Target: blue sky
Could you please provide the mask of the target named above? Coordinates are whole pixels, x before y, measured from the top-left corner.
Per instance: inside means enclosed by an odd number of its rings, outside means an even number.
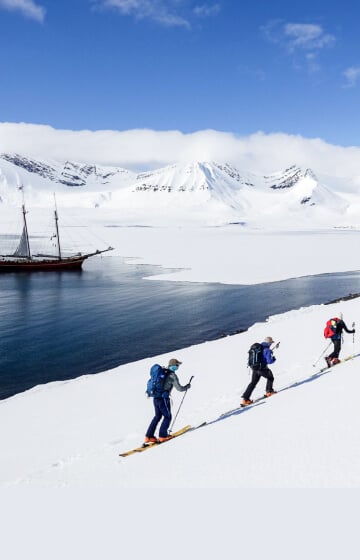
[[[298,134],[307,138],[319,137],[330,143],[347,146],[359,144],[360,45],[359,34],[360,6],[357,1],[320,0],[292,2],[284,0],[0,0],[0,121],[46,124],[59,129],[120,130],[143,128],[158,130],[178,130],[186,133],[207,129],[246,135],[259,131]]]

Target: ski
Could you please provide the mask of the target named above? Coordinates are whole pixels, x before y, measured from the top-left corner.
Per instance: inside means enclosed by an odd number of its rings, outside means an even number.
[[[205,421],[200,424],[196,426],[192,427],[187,431],[193,431],[198,429],[208,424],[207,421]]]
[[[315,375],[319,373],[322,373],[333,368],[334,367],[341,364],[345,362],[353,359],[359,356],[360,354],[352,354],[340,360],[337,364],[333,364],[330,366],[325,366],[325,367],[320,369],[320,370],[313,375]]]
[[[152,447],[155,447],[159,445],[162,445],[168,442],[153,442],[155,443],[144,444],[141,446],[128,451],[123,453],[120,453],[119,456],[124,457],[126,457],[132,455],[136,453],[140,453],[147,450]],[[192,425],[188,425],[173,433],[171,439],[166,441],[170,441],[175,438],[191,430],[197,428],[192,428]]]
[[[262,396],[255,399],[254,400],[251,404],[247,405],[243,405],[241,404],[237,407],[226,412],[221,414],[220,417],[220,418],[233,414],[233,413],[244,409],[250,407],[255,404],[270,397],[269,397]]]
[[[254,399],[252,403],[246,405],[240,404],[239,408],[241,409],[248,408],[248,407],[253,405],[263,400],[265,400],[269,398],[271,398],[264,395],[255,399]],[[271,395],[272,396],[278,393],[276,392]]]

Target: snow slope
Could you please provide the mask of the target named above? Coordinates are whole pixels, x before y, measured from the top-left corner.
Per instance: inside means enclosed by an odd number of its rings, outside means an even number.
[[[349,326],[360,314],[360,299],[356,299],[338,304],[305,308],[270,318],[267,323],[254,325],[248,332],[177,351],[171,355],[184,362],[178,373],[183,384],[195,374],[191,389],[186,396],[175,427],[207,421],[209,425],[166,444],[128,458],[120,458],[117,454],[141,443],[147,426],[152,416],[152,404],[143,394],[150,365],[156,361],[166,364],[170,355],[128,364],[108,372],[71,381],[40,386],[0,403],[0,423],[9,429],[1,431],[0,440],[3,459],[0,466],[1,487],[24,486],[28,487],[121,488],[358,488],[360,484],[360,451],[357,444],[360,428],[357,418],[357,401],[360,388],[359,357],[340,365],[321,375],[313,375],[318,370],[312,366],[327,343],[321,335],[326,318],[343,312]],[[245,363],[248,345],[269,335],[281,342],[273,368],[276,389],[290,388],[252,407],[221,415],[237,406],[249,378]],[[360,351],[357,333],[354,345],[352,335],[345,335],[342,356]],[[182,394],[174,391],[173,411],[177,410]],[[265,382],[260,380],[253,397],[263,394]]]

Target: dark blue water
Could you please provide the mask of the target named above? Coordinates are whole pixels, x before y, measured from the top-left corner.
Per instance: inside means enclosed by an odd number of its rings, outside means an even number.
[[[326,302],[348,294],[360,292],[360,273],[323,275],[254,286],[241,286],[199,283],[153,281],[143,280],[144,276],[159,274],[159,268],[145,265],[126,265],[120,257],[93,258],[85,263],[83,272],[46,272],[7,274],[0,275],[0,398],[5,398],[41,383],[67,379],[112,368],[118,365],[212,339],[246,329],[255,322],[263,321],[270,315],[307,305]]]

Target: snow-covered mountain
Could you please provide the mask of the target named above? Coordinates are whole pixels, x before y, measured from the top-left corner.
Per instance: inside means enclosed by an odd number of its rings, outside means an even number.
[[[222,215],[227,213],[238,215],[242,217],[246,214],[249,207],[246,194],[247,190],[254,188],[253,177],[249,174],[243,174],[228,164],[221,164],[214,162],[193,162],[186,164],[176,164],[150,172],[139,174],[135,182],[128,190],[137,203],[155,209],[156,207],[169,208],[175,205],[179,208],[183,207],[186,211],[195,210],[214,215],[218,212]]]
[[[318,179],[315,174],[311,169],[302,169],[294,165],[282,172],[276,173],[264,177],[265,186],[267,191],[272,190],[277,197],[282,209],[286,208],[290,211],[301,210],[301,207],[316,207],[324,211],[336,211],[340,213],[344,213],[348,207],[348,203],[346,199],[332,190]]]
[[[122,168],[82,164],[68,161],[64,163],[37,160],[17,154],[1,154],[0,159],[0,203],[15,204],[19,197],[15,187],[23,185],[32,204],[47,205],[54,191],[60,196],[59,202],[65,206],[112,209],[125,212],[128,219],[133,214],[137,221],[151,214],[153,222],[167,214],[180,220],[184,218],[204,221],[209,223],[244,222],[294,217],[308,219],[343,217],[349,206],[348,200],[340,193],[335,192],[317,178],[312,170],[293,166],[285,170],[266,176],[247,171],[240,171],[227,163],[205,162],[178,163],[156,170],[137,174]]]
[[[210,163],[204,162],[193,162],[186,165],[175,164],[158,170],[138,175],[136,183],[136,191],[149,191],[156,192],[160,191],[175,192],[196,192],[221,190],[221,185],[226,190],[237,190],[243,186],[254,186],[252,180],[249,176],[242,176],[238,170],[228,164],[221,165],[214,162]]]
[[[40,161],[16,154],[2,154],[0,158],[0,164],[2,168],[5,161],[12,165],[8,168],[20,177],[29,175],[28,180],[30,180],[30,175],[37,176],[46,180],[61,184],[67,187],[89,187],[94,185],[101,186],[112,184],[121,185],[133,181],[136,176],[136,174],[122,168],[114,167],[100,167],[96,165],[87,165],[68,161],[64,163]]]
[[[67,161],[63,163],[52,161],[42,161],[17,154],[2,154],[0,157],[0,184],[2,188],[2,195],[4,196],[7,188],[13,191],[13,187],[21,184],[25,187],[40,189],[53,192],[63,188],[68,190],[70,189],[83,188],[86,190],[102,190],[108,188],[117,188],[131,183],[136,179],[136,174],[124,169],[116,167],[102,167],[95,165],[90,165]]]

